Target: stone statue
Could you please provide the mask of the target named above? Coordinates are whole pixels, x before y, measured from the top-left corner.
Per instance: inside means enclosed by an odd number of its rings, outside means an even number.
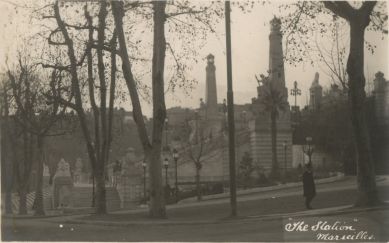
[[[54,183],[53,194],[54,206],[55,208],[60,207],[64,207],[71,206],[72,204],[72,198],[73,182],[71,176],[70,170],[70,166],[62,157],[58,165],[54,178]]]
[[[49,167],[45,164],[44,163],[43,172],[43,176],[45,177],[49,177],[50,176]]]
[[[270,22],[271,26],[271,30],[274,31],[280,31],[281,27],[281,20],[278,18],[274,16],[274,17]]]
[[[70,171],[70,167],[69,163],[67,163],[62,157],[60,161],[58,164],[57,169],[55,175],[55,177],[62,176],[66,177],[70,177],[71,175]]]
[[[314,79],[312,83],[312,88],[314,86],[318,86],[319,84],[319,73],[317,72],[316,71]]]

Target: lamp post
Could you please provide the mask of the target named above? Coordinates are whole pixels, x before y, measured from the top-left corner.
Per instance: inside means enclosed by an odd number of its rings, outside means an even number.
[[[169,163],[168,158],[165,158],[163,164],[165,168],[165,179],[166,189],[168,185],[168,169]]]
[[[231,9],[229,0],[225,1],[225,15],[226,37],[227,75],[227,96],[228,120],[229,142],[229,159],[230,181],[230,194],[231,216],[233,217],[237,216],[237,209],[236,188],[236,184],[235,151],[235,134],[234,111],[233,91],[232,82],[232,65],[231,42],[231,32],[230,13]]]
[[[224,166],[225,156],[225,148],[226,144],[225,143],[225,139],[226,133],[228,129],[227,120],[227,100],[225,99],[223,99],[223,120],[222,137],[221,135],[222,143],[222,162],[223,160],[222,169],[222,176],[223,190],[224,193],[225,189],[225,170]]]
[[[298,88],[298,85],[297,81],[294,81],[294,87],[295,88],[291,89],[291,95],[295,97],[295,108],[297,111],[297,96],[300,96],[301,94],[301,89]]]
[[[247,113],[244,109],[242,112],[243,125],[243,129],[246,129],[247,127]]]
[[[165,150],[168,150],[168,118],[165,118]]]
[[[146,171],[147,163],[146,165],[145,160],[142,164],[143,170],[143,177],[144,181],[143,182],[144,190],[143,195],[144,193],[144,198],[146,201],[146,195],[147,197],[146,192]]]
[[[227,132],[228,128],[228,124],[227,115],[228,111],[227,104],[227,100],[225,99],[223,99],[223,115],[224,113],[223,121],[224,125],[223,123],[224,128],[223,126],[223,132]]]
[[[287,148],[287,142],[286,139],[283,143],[284,151],[284,176],[286,180],[287,166],[287,160],[286,156]]]
[[[198,125],[199,119],[199,114],[197,110],[195,110],[195,121],[196,137],[196,141],[195,139],[196,145],[199,143],[199,133],[198,129],[199,129]]]
[[[308,155],[308,161],[309,159],[308,164],[311,165],[312,165],[312,162],[311,158],[314,151],[314,150],[312,146],[312,137],[306,137],[307,146],[304,146],[303,148],[303,152]]]
[[[95,175],[94,166],[92,166],[92,174],[91,172],[92,176],[92,207],[95,207]],[[91,143],[92,147],[94,147],[94,143],[93,142]]]
[[[175,149],[173,149],[173,157],[175,164],[175,193],[176,203],[178,203],[178,192],[179,194],[178,185],[178,166],[177,164],[179,157],[178,151]]]

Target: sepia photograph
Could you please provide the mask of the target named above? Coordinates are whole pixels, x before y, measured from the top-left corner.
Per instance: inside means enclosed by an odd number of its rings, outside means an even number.
[[[206,0],[0,0],[0,78],[1,242],[20,242],[389,242],[389,78],[388,1]]]

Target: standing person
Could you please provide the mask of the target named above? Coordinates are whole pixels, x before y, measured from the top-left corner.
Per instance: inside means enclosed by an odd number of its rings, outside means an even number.
[[[117,185],[118,179],[121,173],[121,165],[119,161],[120,160],[116,160],[115,165],[113,167],[113,187],[115,187],[116,189]]]
[[[305,201],[305,205],[307,209],[312,209],[311,205],[310,204],[313,198],[315,197],[316,193],[314,180],[312,171],[312,167],[311,164],[307,164],[305,168],[305,172],[304,172],[302,177],[303,181],[303,185]]]

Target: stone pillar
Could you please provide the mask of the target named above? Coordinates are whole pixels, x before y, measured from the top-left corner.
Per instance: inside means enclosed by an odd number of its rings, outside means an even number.
[[[68,163],[63,159],[62,158],[58,164],[58,168],[54,176],[53,191],[53,202],[54,208],[61,207],[71,207],[73,204],[73,183],[70,172],[70,168],[69,163]]]
[[[208,119],[210,116],[217,115],[218,111],[217,106],[217,97],[216,78],[215,70],[216,70],[214,63],[214,56],[210,53],[207,57],[206,78],[206,97],[205,101],[206,105],[206,115]]]
[[[269,64],[270,80],[273,82],[279,82],[280,87],[285,87],[285,80],[284,67],[283,56],[282,41],[281,24],[281,20],[275,17],[270,21],[271,27],[271,32],[269,36],[269,45],[270,43],[269,52]]]
[[[121,208],[128,208],[135,207],[139,202],[141,198],[140,190],[142,182],[143,170],[140,163],[136,163],[136,158],[135,153],[133,148],[128,148],[126,155],[122,160],[121,165],[121,174],[118,183],[117,188],[119,195],[121,203]]]

